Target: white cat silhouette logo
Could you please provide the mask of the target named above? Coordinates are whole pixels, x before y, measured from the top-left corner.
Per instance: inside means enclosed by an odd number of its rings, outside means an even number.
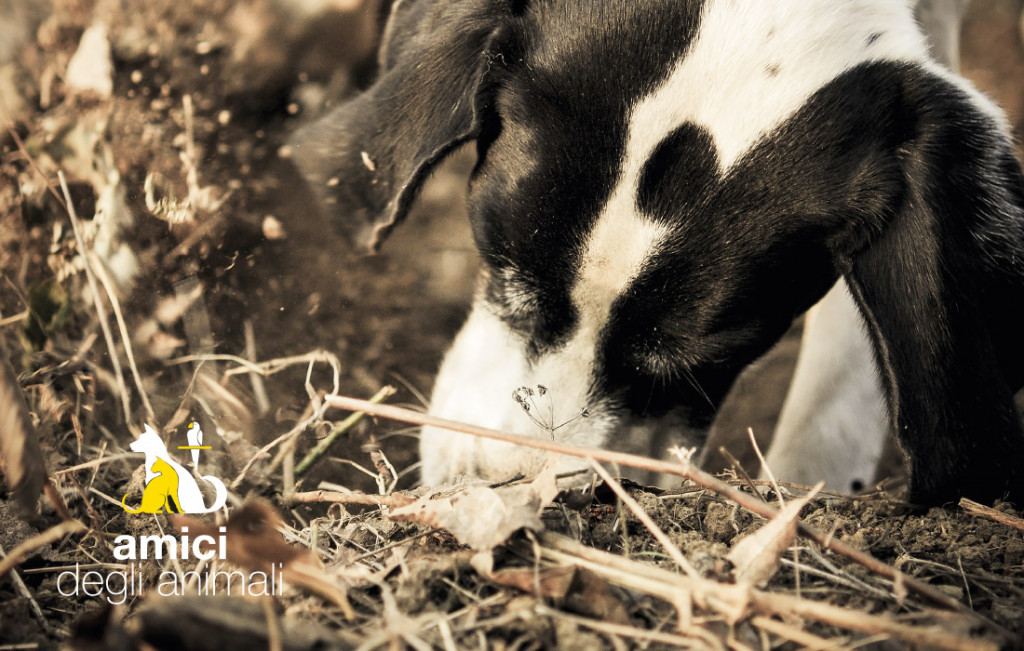
[[[133,510],[126,505],[127,493],[122,500],[122,505],[128,513],[180,513],[197,514],[213,512],[225,506],[227,492],[224,483],[218,478],[211,475],[201,476],[203,480],[213,485],[215,489],[214,504],[207,508],[196,479],[191,472],[172,458],[157,432],[146,423],[144,431],[129,447],[132,451],[145,453],[146,483],[140,507]],[[194,468],[198,468],[200,450],[211,448],[202,444],[203,434],[197,422],[190,424],[187,436],[189,446],[179,446],[179,449],[190,450]]]

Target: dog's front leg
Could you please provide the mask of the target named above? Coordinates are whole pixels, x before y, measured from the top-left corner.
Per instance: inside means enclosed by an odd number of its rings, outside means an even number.
[[[775,475],[784,480],[809,485],[824,479],[828,488],[843,491],[855,491],[869,484],[874,477],[890,429],[869,340],[861,317],[843,279],[807,314],[801,348],[792,383],[781,413],[766,461]]]

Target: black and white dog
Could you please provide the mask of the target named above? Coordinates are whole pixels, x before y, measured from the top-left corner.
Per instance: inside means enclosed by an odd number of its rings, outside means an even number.
[[[293,151],[300,168],[349,232],[374,249],[403,218],[426,175],[458,145],[474,139],[479,157],[468,189],[473,234],[484,264],[474,308],[439,371],[431,413],[496,428],[587,445],[608,445],[640,418],[707,426],[738,373],[772,346],[797,317],[829,293],[858,336],[874,351],[864,363],[908,460],[911,501],[932,505],[962,496],[1024,500],[1024,430],[1012,396],[1024,383],[1024,184],[1003,114],[973,87],[933,60],[907,0],[400,0],[394,6],[382,47],[380,79],[369,90],[296,135]],[[495,480],[538,469],[545,459],[535,452],[425,427],[421,445],[424,482],[437,483],[463,472]],[[537,428],[512,398],[517,387],[546,387],[541,409],[549,427]],[[563,459],[561,469],[579,468],[580,460]]]

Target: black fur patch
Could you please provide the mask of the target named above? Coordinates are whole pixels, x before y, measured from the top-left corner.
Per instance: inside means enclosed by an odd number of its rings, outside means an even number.
[[[535,355],[557,346],[574,330],[576,319],[569,294],[577,273],[582,246],[615,184],[626,141],[629,110],[635,102],[655,89],[671,70],[671,64],[682,56],[698,29],[702,2],[671,0],[638,3],[633,0],[612,0],[596,3],[560,2],[536,3],[506,34],[508,41],[490,70],[494,106],[486,122],[480,160],[471,187],[471,216],[476,242],[487,264],[500,272],[491,274],[490,298],[502,306],[507,269],[523,285],[536,288],[536,310],[509,319],[510,325],[528,337]]]
[[[672,235],[616,304],[600,341],[592,392],[639,416],[689,408],[697,425],[708,422],[739,371],[769,348],[797,317],[844,275],[868,326],[895,431],[910,457],[910,499],[935,504],[964,494],[987,501],[1007,493],[1024,501],[1024,432],[1011,396],[1024,380],[1024,178],[1006,139],[967,93],[915,64],[878,62],[854,67],[819,90],[797,112],[722,173],[712,137],[700,125],[684,124],[666,136],[642,168],[636,210],[671,228]],[[701,0],[523,0],[422,0],[407,4],[383,57],[385,72],[372,89],[295,137],[295,159],[324,198],[342,208],[346,225],[373,248],[403,216],[423,179],[458,143],[476,138],[480,158],[471,183],[470,210],[475,239],[488,269],[487,299],[535,357],[559,348],[578,326],[571,295],[588,235],[619,180],[631,108],[664,80],[699,31]]]

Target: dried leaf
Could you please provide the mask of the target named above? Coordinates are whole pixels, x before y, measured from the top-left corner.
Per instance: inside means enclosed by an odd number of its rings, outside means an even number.
[[[34,512],[36,503],[47,477],[46,469],[35,428],[32,422],[22,391],[15,374],[9,363],[5,347],[0,341],[0,468],[3,472],[19,509],[26,514]]]
[[[530,567],[505,569],[490,573],[486,578],[500,585],[511,587],[538,596],[551,599],[562,599],[566,597],[578,570],[574,567],[566,566],[539,569]]]
[[[486,575],[488,579],[498,584],[515,588],[540,597],[561,601],[564,608],[572,612],[604,621],[622,624],[629,624],[630,620],[625,606],[606,581],[594,573],[584,568],[563,566],[540,569],[530,568],[515,568],[500,570]]]
[[[279,531],[282,521],[275,509],[266,501],[258,499],[246,503],[233,513],[226,524],[226,557],[229,562],[248,569],[269,573],[278,564],[284,580],[288,583],[309,589],[338,605],[349,620],[355,616],[347,599],[345,589],[324,570],[315,556],[308,550],[288,544]],[[192,537],[202,534],[217,537],[218,527],[187,516],[172,516],[176,527],[187,526]]]
[[[437,497],[437,492],[420,498],[410,505],[394,509],[388,516],[395,520],[419,523],[450,531],[459,542],[477,550],[489,550],[503,543],[516,531],[523,528],[538,531],[544,529],[539,514],[557,495],[557,487],[552,491],[555,476],[553,469],[546,469],[532,484],[497,487],[473,486],[454,496]]]
[[[812,491],[802,498],[791,502],[775,517],[755,533],[745,537],[736,544],[727,556],[736,568],[736,578],[738,583],[756,586],[761,586],[767,583],[778,569],[781,555],[790,547],[797,534],[797,523],[800,511],[817,493],[823,485],[819,484]]]

